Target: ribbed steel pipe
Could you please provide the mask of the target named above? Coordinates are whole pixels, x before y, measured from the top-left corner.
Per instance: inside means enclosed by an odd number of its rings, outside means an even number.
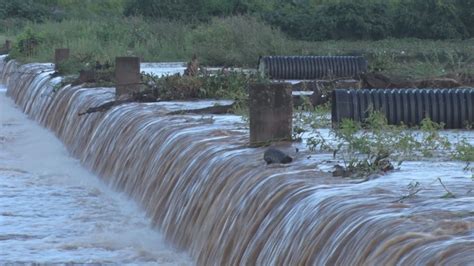
[[[367,71],[367,60],[359,56],[265,56],[259,58],[259,72],[263,75],[272,79],[312,79],[335,78],[340,78],[344,77],[351,78]]]
[[[419,125],[424,118],[429,117],[432,121],[445,124],[445,128],[453,129],[456,128],[464,128],[468,125],[474,125],[474,88],[462,88],[458,89],[361,89],[357,90],[353,89],[337,89],[333,91],[332,100],[332,120],[334,125],[346,118],[362,122],[368,117],[370,110],[377,110],[386,115],[389,124],[414,126]]]

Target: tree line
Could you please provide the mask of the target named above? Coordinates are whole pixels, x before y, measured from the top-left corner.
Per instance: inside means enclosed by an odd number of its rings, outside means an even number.
[[[104,0],[100,1],[86,0],[0,0],[0,20],[18,18],[39,22],[47,20],[63,20],[73,16],[86,18],[92,16],[102,17],[106,14],[118,16],[140,16],[153,20],[176,20],[193,25],[209,22],[214,17],[224,17],[245,14],[255,16],[272,26],[280,29],[292,38],[312,41],[333,39],[360,40],[375,40],[388,38],[458,39],[474,38],[474,0],[318,0],[190,0]]]

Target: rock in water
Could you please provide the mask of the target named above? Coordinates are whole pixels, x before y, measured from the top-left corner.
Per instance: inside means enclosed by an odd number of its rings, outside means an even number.
[[[292,162],[293,159],[289,156],[283,152],[277,149],[273,148],[270,148],[266,150],[264,154],[264,160],[265,160],[267,164],[278,163],[279,163],[283,164]]]
[[[338,164],[334,166],[334,169],[332,173],[333,177],[340,177],[344,176],[344,175],[346,171],[344,167],[339,165],[340,164]]]

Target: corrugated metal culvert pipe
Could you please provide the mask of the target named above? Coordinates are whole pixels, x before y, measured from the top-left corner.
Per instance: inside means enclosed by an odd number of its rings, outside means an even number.
[[[369,89],[338,89],[333,91],[332,98],[332,121],[334,125],[346,118],[362,122],[367,118],[370,110],[378,110],[385,114],[389,123],[394,125],[403,124],[410,126],[419,125],[424,118],[429,117],[432,121],[445,124],[445,128],[464,128],[468,125],[474,125],[474,88],[466,88],[462,89]]]
[[[358,75],[367,71],[367,60],[359,56],[265,56],[259,58],[259,64],[258,68],[260,73],[272,79],[295,79],[299,80],[304,79],[321,79],[326,78],[357,77]]]

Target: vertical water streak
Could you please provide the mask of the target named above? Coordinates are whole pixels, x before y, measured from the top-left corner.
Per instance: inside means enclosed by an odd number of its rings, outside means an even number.
[[[263,149],[246,148],[248,134],[232,124],[217,124],[210,120],[194,116],[165,116],[166,108],[157,104],[145,104],[133,103],[115,107],[108,111],[79,116],[87,108],[97,106],[113,99],[113,90],[105,88],[88,89],[68,86],[54,90],[55,81],[50,81],[48,66],[34,64],[17,67],[12,61],[2,66],[2,80],[8,84],[8,93],[25,113],[56,133],[72,154],[116,189],[127,193],[143,207],[166,238],[180,248],[187,249],[200,265],[246,264],[281,265],[319,264],[340,265],[446,264],[468,264],[474,261],[474,221],[472,213],[472,195],[449,201],[436,197],[442,189],[420,192],[419,200],[407,203],[395,203],[402,192],[399,180],[389,177],[360,184],[337,180],[317,170],[298,163],[289,166],[269,167],[261,160]],[[452,190],[461,193],[466,186],[472,185],[470,180],[460,179],[450,185]]]

